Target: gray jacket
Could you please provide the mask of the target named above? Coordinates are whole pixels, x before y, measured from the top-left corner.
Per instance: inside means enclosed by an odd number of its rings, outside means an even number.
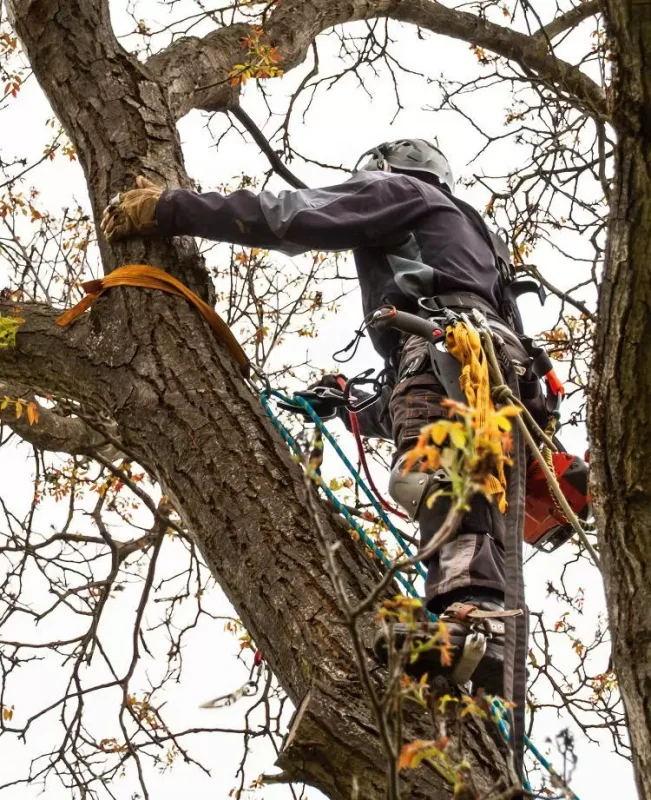
[[[500,277],[487,232],[460,209],[445,191],[413,176],[379,171],[361,171],[345,183],[329,187],[272,193],[264,190],[259,195],[242,189],[225,196],[215,192],[202,194],[186,190],[165,190],[157,206],[157,221],[160,233],[166,236],[188,234],[214,240],[278,250],[292,256],[310,250],[333,251],[353,250],[361,290],[364,315],[384,304],[391,304],[405,311],[416,311],[418,298],[450,293],[473,292],[498,310],[500,300]],[[398,343],[398,333],[390,330],[381,333],[370,331],[374,347],[383,358],[389,360]]]

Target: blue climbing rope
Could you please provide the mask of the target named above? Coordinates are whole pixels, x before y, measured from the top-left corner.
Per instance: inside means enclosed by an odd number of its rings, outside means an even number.
[[[390,520],[360,474],[351,463],[321,419],[306,400],[300,397],[289,398],[277,390],[266,388],[259,393],[262,405],[274,426],[297,458],[302,458],[302,450],[269,404],[269,396],[273,396],[285,402],[301,408],[308,414],[317,429],[331,445],[356,482],[369,499],[382,522],[397,541],[407,557],[414,555],[406,541]],[[392,564],[391,559],[381,550],[364,529],[350,513],[320,476],[316,475],[312,478],[340,514],[344,517],[363,543],[386,568],[390,568]],[[495,698],[490,707],[491,716],[506,742],[510,742],[510,734],[507,709],[499,698]],[[552,765],[525,734],[524,739],[525,745],[529,751],[552,777],[562,780]],[[409,595],[420,599],[417,589],[399,573],[395,576]],[[525,791],[531,793],[533,788],[525,778],[523,784]],[[425,572],[419,563],[417,573],[425,579]],[[571,795],[570,800],[580,800],[577,795],[567,787]],[[434,613],[427,612],[434,623],[438,618]]]
[[[379,505],[359,474],[355,469],[318,416],[307,402],[300,398],[290,400],[280,392],[272,390],[271,394],[285,402],[303,406],[314,422],[317,428],[333,446],[339,456],[374,504],[375,509],[381,511],[381,519],[393,535],[398,539],[406,555],[412,555],[404,539],[395,528]],[[363,543],[386,568],[390,568],[392,564],[391,560],[377,545],[369,536],[365,529],[360,525],[342,504],[327,484],[318,476],[312,476],[315,482],[334,506],[338,513],[342,514]],[[274,425],[290,448],[296,457],[301,457],[301,449],[271,408],[267,400],[268,391],[262,391],[261,396],[262,404]],[[412,584],[402,575],[398,573],[396,578],[411,596],[419,598],[419,594]],[[419,575],[425,577],[421,566]]]
[[[382,522],[394,537],[406,555],[411,557],[412,553],[404,538],[397,528],[391,522],[375,495],[344,453],[335,439],[308,402],[303,397],[295,397],[291,400],[279,392],[273,390],[272,394],[287,403],[292,403],[304,409],[309,415],[317,428],[331,445],[347,469],[370,501]],[[422,566],[418,563],[417,569],[419,576],[425,579],[426,575]]]

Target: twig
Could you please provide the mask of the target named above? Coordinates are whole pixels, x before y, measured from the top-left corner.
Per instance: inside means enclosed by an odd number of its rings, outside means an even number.
[[[284,163],[273,149],[265,136],[253,120],[242,107],[238,105],[229,108],[228,112],[234,116],[246,129],[250,134],[255,142],[267,158],[274,170],[292,186],[297,189],[303,189],[308,188],[307,185],[294,175]]]

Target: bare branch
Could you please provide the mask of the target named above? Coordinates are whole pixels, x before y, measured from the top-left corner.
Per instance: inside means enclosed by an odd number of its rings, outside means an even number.
[[[0,382],[0,394],[12,400],[5,410],[0,411],[0,422],[4,423],[21,438],[41,450],[72,455],[89,455],[98,450],[102,451],[105,457],[113,459],[117,457],[118,452],[98,430],[92,428],[79,418],[66,415],[58,408],[50,408],[40,404],[32,391],[21,385]],[[37,421],[32,421],[23,408],[18,419],[15,400],[33,403],[37,414]]]
[[[582,4],[558,16],[551,22],[540,29],[535,33],[534,37],[544,42],[550,41],[565,32],[575,27],[585,20],[600,12],[600,7],[599,0],[584,0]]]
[[[276,172],[293,187],[298,189],[307,188],[307,185],[293,174],[282,161],[273,149],[260,129],[244,109],[239,106],[236,106],[229,109],[230,113],[243,125],[250,134],[260,149],[268,159],[271,165]]]

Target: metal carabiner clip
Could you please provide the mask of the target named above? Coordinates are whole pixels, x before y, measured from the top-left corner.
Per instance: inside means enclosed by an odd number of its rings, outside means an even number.
[[[255,652],[254,662],[250,670],[248,680],[239,688],[233,692],[217,697],[200,705],[199,708],[218,708],[227,707],[234,704],[243,697],[250,697],[257,693],[260,680],[264,664],[264,658],[259,650]]]
[[[252,696],[257,690],[257,683],[253,681],[249,680],[245,684],[235,691],[215,698],[200,705],[199,708],[219,708],[231,706],[244,696]]]
[[[379,400],[382,394],[382,390],[383,386],[380,380],[381,376],[375,377],[370,377],[374,370],[370,368],[347,381],[343,394],[344,407],[350,412],[357,413],[369,407]],[[351,391],[355,386],[370,385],[372,389],[372,394],[365,398],[356,401],[353,394],[351,397]]]

